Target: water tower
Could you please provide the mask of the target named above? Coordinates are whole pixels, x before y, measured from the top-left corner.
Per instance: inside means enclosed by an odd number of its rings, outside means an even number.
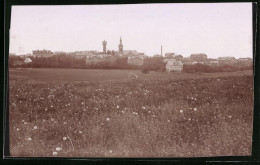
[[[106,49],[107,41],[104,40],[102,43],[103,45],[103,53],[106,53]]]

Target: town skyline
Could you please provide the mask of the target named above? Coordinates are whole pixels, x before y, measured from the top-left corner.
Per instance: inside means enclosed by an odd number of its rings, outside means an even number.
[[[69,52],[94,50],[102,52],[102,41],[107,40],[107,50],[113,51],[118,51],[119,38],[122,37],[124,48],[126,50],[136,50],[149,56],[157,54],[161,54],[161,45],[163,49],[163,55],[166,53],[174,53],[187,57],[195,53],[205,53],[210,58],[214,58],[226,56],[232,56],[236,58],[248,57],[252,58],[253,51],[252,44],[252,12],[251,3],[239,3],[233,4],[228,3],[224,4],[151,4],[123,5],[59,6],[14,6],[12,10],[10,34],[10,53],[14,53],[18,55],[22,55],[30,53],[34,50],[40,50],[44,49],[54,51],[60,51]],[[148,5],[151,9],[146,9]],[[87,24],[83,22],[87,20]]]

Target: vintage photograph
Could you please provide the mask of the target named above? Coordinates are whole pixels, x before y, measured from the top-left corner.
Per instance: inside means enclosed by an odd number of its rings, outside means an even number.
[[[253,46],[252,3],[158,3],[156,4],[87,5],[28,5],[12,6],[11,15],[8,65],[8,98],[9,148],[11,157],[71,157],[94,158],[175,158],[233,156],[250,156],[252,152],[253,116],[254,102],[253,75],[254,67]]]

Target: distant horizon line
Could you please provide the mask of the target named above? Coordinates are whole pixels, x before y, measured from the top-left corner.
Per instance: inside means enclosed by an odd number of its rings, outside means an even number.
[[[165,54],[168,53],[174,53],[176,55],[180,55],[184,57],[188,57],[186,58],[190,57],[191,56],[190,55],[195,54],[203,54],[207,55],[207,58],[212,58],[212,59],[216,58],[216,59],[220,57],[234,57],[235,59],[244,58],[249,58],[253,59],[253,54],[252,57],[246,56],[240,57],[230,56],[232,55],[228,56],[225,56],[211,57],[206,54],[208,53],[193,53],[189,55],[189,56],[185,56],[181,54],[176,54],[173,52],[167,52],[161,57],[165,57]],[[53,53],[58,52],[70,53],[77,52],[92,51],[97,51],[99,53],[103,53],[102,51],[92,50],[85,50],[71,51],[67,52],[63,51],[58,50],[60,51],[54,51],[47,49],[35,49],[38,50],[45,50],[53,52]],[[21,54],[11,53],[9,51],[9,56],[10,54],[14,54],[16,56],[33,55],[32,53]],[[158,55],[160,55],[159,53],[152,55],[146,55],[144,52],[144,55],[151,57]],[[139,53],[141,53],[137,51],[138,50],[134,50],[136,51]],[[36,51],[34,50],[33,50],[31,51]],[[111,49],[110,51],[112,51]]]

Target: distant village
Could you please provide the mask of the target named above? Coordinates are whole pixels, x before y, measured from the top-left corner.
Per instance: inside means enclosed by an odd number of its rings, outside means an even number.
[[[183,71],[183,65],[190,65],[201,64],[213,66],[229,65],[232,66],[252,66],[253,63],[252,58],[239,58],[237,59],[231,56],[224,57],[220,57],[216,59],[210,58],[209,59],[205,53],[192,54],[188,57],[184,57],[181,55],[170,52],[163,54],[163,50],[161,45],[161,53],[150,57],[146,55],[135,50],[124,50],[122,41],[121,36],[118,47],[118,51],[111,50],[107,50],[107,41],[102,41],[103,51],[99,52],[95,50],[83,51],[67,52],[59,51],[53,52],[49,50],[32,50],[32,54],[20,55],[23,61],[16,61],[14,65],[20,65],[30,63],[32,63],[31,57],[40,58],[53,57],[51,56],[61,55],[72,56],[78,59],[84,59],[86,62],[86,64],[93,64],[106,61],[107,62],[111,62],[115,61],[120,58],[126,58],[129,65],[143,66],[145,59],[150,58],[161,58],[164,63],[165,61],[165,68],[168,72],[172,71],[181,72]],[[15,56],[15,54],[10,53],[9,56]]]

